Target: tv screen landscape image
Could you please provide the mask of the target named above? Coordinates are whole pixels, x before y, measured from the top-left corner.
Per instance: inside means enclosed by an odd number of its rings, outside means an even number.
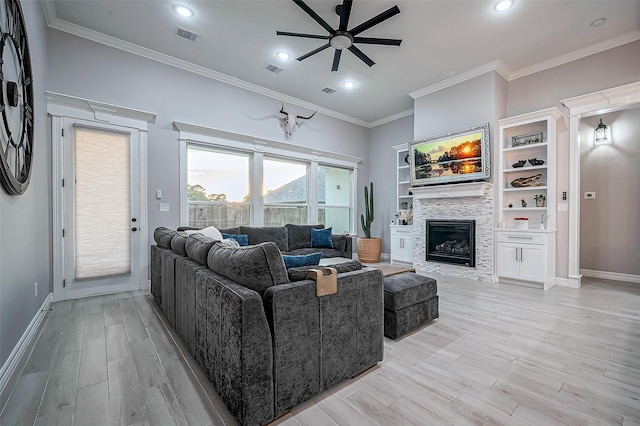
[[[483,125],[461,130],[416,141],[410,145],[410,169],[412,186],[430,185],[483,180],[490,177],[489,123]]]

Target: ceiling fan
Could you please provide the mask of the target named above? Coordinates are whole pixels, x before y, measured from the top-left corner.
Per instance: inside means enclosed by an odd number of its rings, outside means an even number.
[[[353,0],[344,0],[342,4],[336,6],[336,12],[340,17],[340,22],[338,28],[334,29],[302,0],[292,0],[327,31],[329,35],[318,35],[312,34],[277,31],[277,35],[328,40],[326,44],[295,59],[301,61],[330,47],[335,49],[334,57],[331,71],[337,71],[339,66],[342,51],[346,48],[370,67],[376,63],[353,44],[355,43],[400,46],[402,40],[384,38],[358,37],[359,34],[372,27],[392,17],[400,12],[398,5],[394,6],[348,31],[347,28],[352,6]]]

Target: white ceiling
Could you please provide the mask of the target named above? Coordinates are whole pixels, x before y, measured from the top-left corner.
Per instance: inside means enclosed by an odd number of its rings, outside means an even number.
[[[343,52],[339,70],[332,73],[333,47],[300,62],[295,60],[281,61],[274,55],[277,50],[286,50],[295,58],[321,46],[326,41],[278,36],[276,30],[326,35],[325,30],[290,0],[229,1],[171,0],[136,1],[108,0],[43,1],[49,24],[54,27],[190,69],[210,70],[213,77],[313,109],[318,109],[363,125],[376,124],[407,113],[414,106],[410,93],[451,80],[461,79],[479,69],[496,66],[508,80],[640,38],[640,1],[601,0],[597,1],[578,0],[564,1],[518,0],[510,10],[500,13],[493,10],[494,1],[474,0],[420,1],[354,0],[349,29],[397,4],[402,12],[364,32],[360,36],[404,39],[400,47],[365,45],[356,45],[377,64],[370,68],[348,51]],[[307,4],[335,29],[340,19],[333,10],[340,0],[308,0]],[[196,12],[193,18],[183,18],[173,13],[173,3],[186,4]],[[174,35],[176,24],[200,35],[195,43]],[[593,29],[589,23],[602,16],[607,19],[605,25]],[[274,64],[285,70],[276,74],[265,70],[267,64]],[[356,81],[357,86],[349,91],[341,85],[346,80]],[[326,86],[337,90],[333,95],[321,92]]]

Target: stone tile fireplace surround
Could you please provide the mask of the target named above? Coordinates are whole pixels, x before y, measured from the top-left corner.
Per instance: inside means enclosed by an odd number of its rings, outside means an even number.
[[[486,282],[492,282],[493,276],[493,209],[494,205],[493,192],[493,184],[485,182],[455,184],[412,188],[414,208],[413,215],[414,245],[414,268],[419,272],[427,274],[431,272],[448,275],[459,276]],[[436,262],[426,261],[426,219],[451,220],[475,220],[476,225],[475,232],[476,238],[475,242],[476,252],[475,267]]]

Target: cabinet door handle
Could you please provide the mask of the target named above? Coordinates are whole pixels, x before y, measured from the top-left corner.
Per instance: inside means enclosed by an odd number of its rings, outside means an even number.
[[[401,248],[404,248],[404,238],[402,238],[401,241]]]
[[[516,246],[515,251],[516,262],[517,260],[518,262],[518,249]]]
[[[520,248],[520,261],[524,261],[523,258],[523,248]]]

